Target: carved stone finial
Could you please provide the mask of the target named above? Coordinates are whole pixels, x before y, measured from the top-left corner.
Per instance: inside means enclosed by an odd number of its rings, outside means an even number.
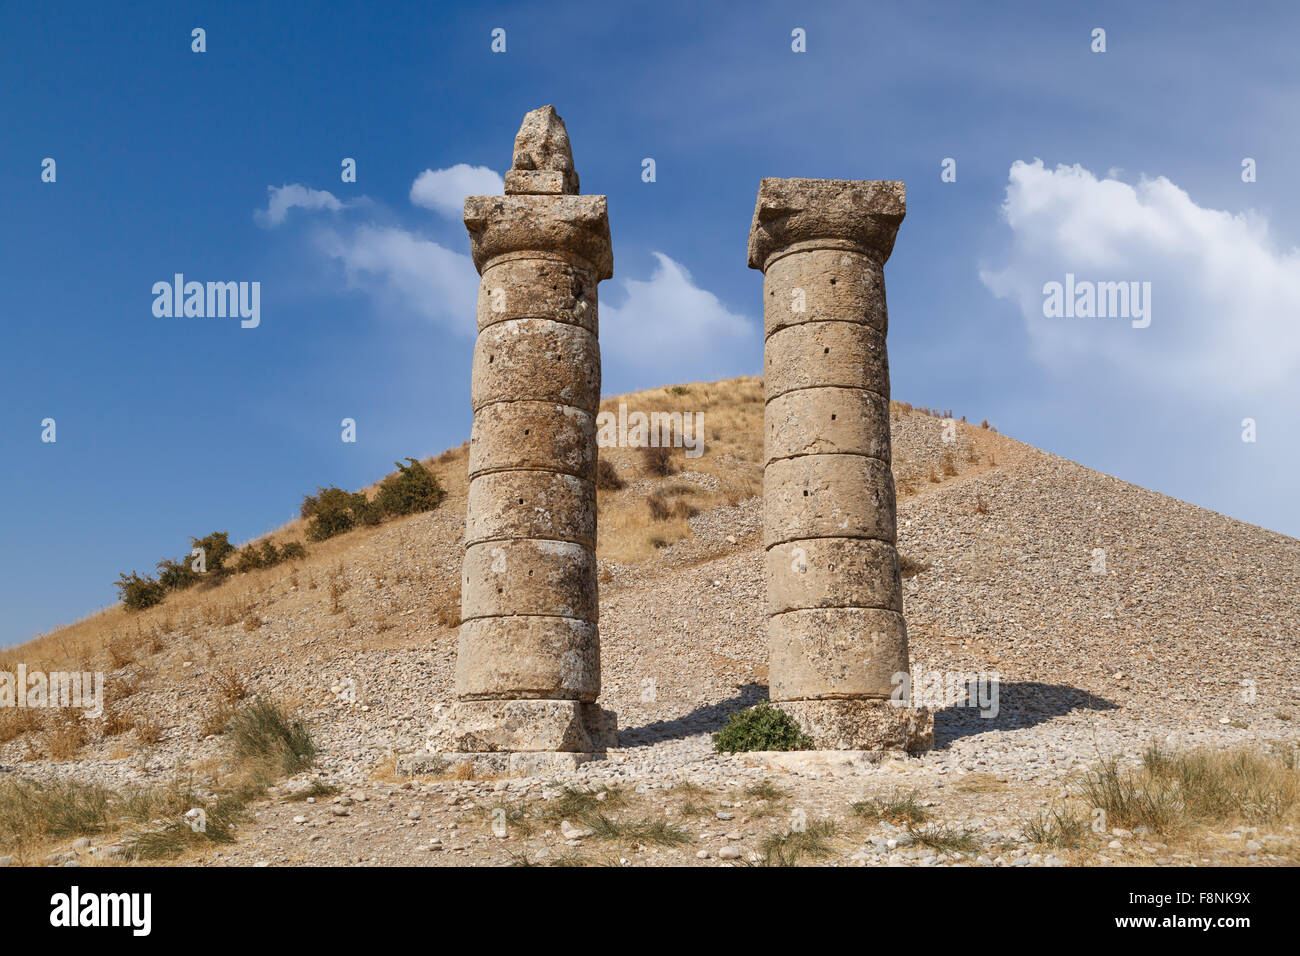
[[[579,179],[575,169],[568,134],[563,120],[551,104],[526,113],[515,140],[512,167],[505,176],[505,194],[510,195],[558,195],[579,193]]]

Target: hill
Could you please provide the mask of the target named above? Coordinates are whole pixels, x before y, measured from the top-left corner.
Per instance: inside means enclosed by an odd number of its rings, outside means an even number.
[[[637,449],[602,449],[624,487],[599,491],[603,705],[618,712],[621,749],[561,780],[585,791],[607,787],[624,819],[673,823],[689,844],[631,828],[569,841],[540,809],[569,798],[543,780],[401,780],[393,756],[420,748],[433,705],[451,700],[468,461],[465,445],[426,461],[449,493],[440,508],[313,544],[306,559],[240,575],[213,589],[189,589],[142,613],[113,608],[7,652],[1,668],[108,671],[106,694],[119,731],[90,730],[69,752],[52,725],[0,725],[0,778],[72,779],[119,789],[156,784],[178,773],[211,774],[226,742],[218,718],[243,691],[266,696],[306,717],[319,750],[313,769],[292,775],[253,802],[236,844],[188,850],[180,862],[507,863],[510,859],[706,863],[740,852],[767,860],[788,844],[791,814],[826,823],[804,857],[844,862],[1096,862],[1293,861],[1294,803],[1265,820],[1238,806],[1180,835],[1112,820],[1105,835],[1053,841],[1038,830],[1049,806],[1087,817],[1079,791],[1118,754],[1114,773],[1144,774],[1134,758],[1155,742],[1174,754],[1246,752],[1270,761],[1295,800],[1295,720],[1300,711],[1300,542],[1145,490],[963,421],[948,442],[940,415],[895,402],[891,422],[907,618],[914,671],[1000,677],[996,715],[950,706],[936,718],[936,748],[918,757],[850,767],[713,753],[710,738],[731,712],[766,696],[761,507],[763,394],[761,378],[659,388],[605,400],[602,409],[703,411],[707,452],[694,459],[675,449],[666,465]],[[909,798],[931,822],[917,828],[873,811],[869,801]],[[62,845],[53,838],[19,851],[18,863]],[[286,799],[310,783],[319,784],[319,803]],[[300,521],[270,535],[280,541],[304,537]],[[505,837],[492,828],[491,807],[505,808]],[[926,832],[970,836],[948,842]]]

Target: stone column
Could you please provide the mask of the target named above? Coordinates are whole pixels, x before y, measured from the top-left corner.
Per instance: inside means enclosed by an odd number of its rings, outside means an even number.
[[[887,317],[883,272],[906,208],[903,182],[763,178],[761,182],[748,245],[748,266],[764,271],[765,398],[764,544],[766,551],[771,700],[798,721],[819,749],[915,750],[932,743],[933,715],[890,700],[900,676],[910,671],[895,539],[895,493],[890,464],[890,395],[886,347]]]
[[[480,282],[471,399],[474,414],[469,455],[470,475],[455,702],[439,715],[429,745],[449,758],[470,753],[489,766],[533,770],[569,764],[615,745],[614,715],[595,705],[600,689],[595,477],[597,460],[595,417],[600,400],[600,355],[597,334],[597,283],[612,276],[612,251],[605,196],[580,195],[566,129],[553,106],[528,112],[515,142],[513,165],[505,177],[505,196],[467,196],[464,217]]]

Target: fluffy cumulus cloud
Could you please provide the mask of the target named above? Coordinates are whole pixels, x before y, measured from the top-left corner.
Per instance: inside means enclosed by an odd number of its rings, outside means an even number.
[[[1109,176],[1100,179],[1078,165],[1049,169],[1039,160],[1012,165],[1002,215],[1012,234],[1004,266],[981,270],[981,279],[994,295],[1017,302],[1040,360],[1061,367],[1101,361],[1157,387],[1176,391],[1234,393],[1285,385],[1300,372],[1300,250],[1278,248],[1265,219],[1253,213],[1232,213],[1203,207],[1167,178],[1142,179],[1134,186]],[[1150,323],[1145,329],[1122,317],[1047,317],[1044,308],[1051,282],[1066,284],[1068,273],[1078,283],[1150,283]]]
[[[449,218],[459,220],[462,216],[465,197],[471,195],[499,195],[504,193],[504,182],[502,176],[490,168],[461,163],[445,169],[424,171],[416,179],[410,189],[410,201],[416,205],[431,209]]]
[[[461,334],[474,334],[478,276],[469,256],[448,249],[433,241],[401,228],[368,224],[345,232],[334,229],[322,229],[316,236],[318,249],[341,264],[349,286],[367,292],[381,307],[419,316],[440,323]]]
[[[267,228],[273,228],[282,224],[286,219],[290,210],[296,208],[314,211],[324,210],[335,212],[345,208],[345,204],[328,191],[318,190],[299,184],[288,184],[278,187],[268,186],[268,205],[266,209],[255,211],[254,216],[257,222]]]
[[[614,294],[607,297],[606,284],[601,287],[600,335],[603,354],[625,365],[653,372],[653,384],[658,384],[743,373],[752,374],[759,368],[743,346],[758,343],[757,330],[746,317],[730,311],[715,295],[696,285],[685,267],[661,252],[655,252],[656,265],[648,280],[614,279]]]

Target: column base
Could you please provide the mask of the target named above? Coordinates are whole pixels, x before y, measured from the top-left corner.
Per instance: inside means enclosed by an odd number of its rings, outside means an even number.
[[[428,751],[433,753],[488,754],[548,753],[585,754],[599,753],[617,745],[617,715],[594,704],[571,700],[537,699],[463,700],[436,709],[427,740]]]
[[[913,752],[932,748],[934,740],[934,714],[928,707],[897,707],[889,700],[860,698],[784,701],[773,701],[774,705],[794,718],[812,740],[814,749],[889,752]]]
[[[570,752],[482,752],[478,753],[425,751],[398,756],[396,768],[399,775],[406,777],[435,776],[463,779],[478,779],[498,776],[521,777],[545,777],[576,769],[580,765],[589,761],[605,759],[605,752],[584,753]]]

